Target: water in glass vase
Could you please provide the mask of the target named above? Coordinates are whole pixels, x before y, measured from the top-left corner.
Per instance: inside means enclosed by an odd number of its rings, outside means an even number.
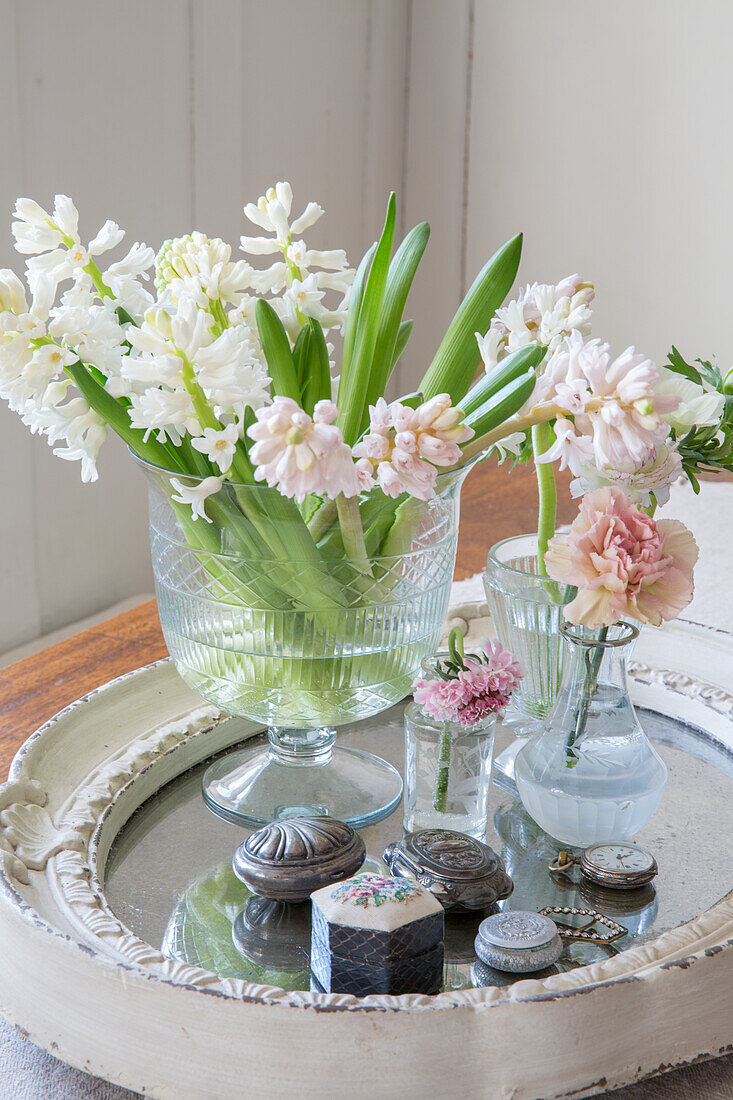
[[[425,713],[417,703],[413,703],[405,710],[405,763],[404,828],[408,833],[430,828],[453,830],[484,840],[487,826],[487,810],[496,715],[477,726],[466,727],[457,722],[440,722]]]
[[[333,638],[319,638],[306,614],[294,614],[286,632],[283,628],[283,614],[268,613],[269,622],[252,631],[251,624],[234,624],[234,612],[214,629],[193,631],[189,621],[186,634],[171,629],[170,593],[158,589],[158,600],[168,625],[168,645],[180,673],[192,689],[215,702],[226,711],[276,726],[316,728],[325,724],[340,725],[375,714],[403,698],[411,686],[414,670],[435,643],[434,614],[425,622],[407,620],[402,612],[398,621],[340,624],[348,638],[338,645]],[[250,618],[245,611],[237,617]]]
[[[516,782],[524,806],[540,827],[558,840],[577,848],[601,841],[631,839],[651,817],[663,796],[668,770],[644,733],[628,694],[624,661],[639,631],[623,623],[609,629],[602,640],[592,632],[563,625],[562,632],[571,652],[557,701],[543,733],[525,745],[516,758]]]

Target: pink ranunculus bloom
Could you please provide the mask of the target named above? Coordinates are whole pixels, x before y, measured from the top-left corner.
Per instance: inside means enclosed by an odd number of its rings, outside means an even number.
[[[418,679],[413,686],[414,699],[426,713],[439,721],[457,722],[470,727],[505,709],[513,692],[524,674],[522,668],[510,652],[503,649],[500,644],[487,641],[483,643],[485,658],[481,662],[469,657],[464,659],[465,668],[449,679]]]
[[[693,571],[698,555],[698,548],[692,534],[681,522],[674,520],[655,521],[630,502],[623,492],[615,488],[600,488],[582,498],[579,513],[568,532],[552,538],[544,558],[548,573],[555,580],[578,587],[578,595],[564,609],[567,620],[574,624],[592,628],[614,625],[623,617],[657,626],[676,617],[691,601],[693,594]]]

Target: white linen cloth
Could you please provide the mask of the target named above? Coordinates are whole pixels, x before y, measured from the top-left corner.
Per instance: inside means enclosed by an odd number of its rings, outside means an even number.
[[[663,515],[684,521],[693,531],[700,547],[700,561],[697,569],[695,599],[682,617],[727,631],[733,629],[733,586],[730,575],[733,558],[733,483],[707,482],[698,498],[687,484],[675,486]],[[137,1094],[75,1070],[39,1049],[0,1019],[0,1099],[5,1100],[132,1100]],[[733,1100],[733,1054],[722,1058],[690,1066],[604,1095],[615,1100]],[[481,579],[480,574],[454,585],[453,603],[462,603],[484,599]],[[231,1096],[218,1100],[235,1100]]]

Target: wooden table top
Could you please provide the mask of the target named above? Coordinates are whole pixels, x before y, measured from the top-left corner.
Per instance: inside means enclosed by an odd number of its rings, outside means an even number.
[[[5,777],[15,751],[29,735],[51,716],[74,700],[109,680],[167,655],[159,623],[155,601],[151,600],[0,670],[0,776]],[[511,471],[483,461],[470,473],[462,494],[460,534],[455,577],[460,580],[472,576],[483,568],[488,547],[500,539],[532,529],[536,521],[536,490],[533,470],[527,466]],[[571,519],[576,510],[567,493],[561,491],[559,517],[562,522]]]

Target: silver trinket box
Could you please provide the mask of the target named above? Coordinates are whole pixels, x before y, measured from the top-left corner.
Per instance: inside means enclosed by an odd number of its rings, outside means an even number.
[[[475,953],[481,961],[494,969],[516,973],[526,973],[544,969],[556,962],[562,952],[562,944],[556,924],[548,917],[540,913],[510,910],[489,916],[481,922],[475,941]]]
[[[513,892],[513,883],[498,855],[489,846],[461,833],[439,829],[429,829],[406,835],[402,841],[390,844],[384,851],[383,858],[394,875],[415,879],[432,892],[447,912],[472,912],[488,908]]]
[[[253,893],[269,899],[292,902],[305,901],[315,890],[350,877],[362,866],[365,856],[364,841],[349,825],[329,817],[300,817],[274,822],[252,833],[236,851],[233,860],[233,871]]]

